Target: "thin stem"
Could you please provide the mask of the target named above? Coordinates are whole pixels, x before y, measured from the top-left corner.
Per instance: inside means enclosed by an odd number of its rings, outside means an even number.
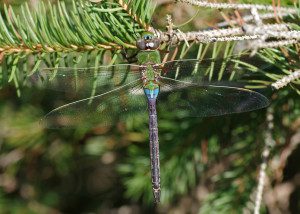
[[[255,201],[254,214],[259,214],[259,211],[261,206],[263,191],[265,185],[266,177],[266,171],[270,152],[274,145],[274,141],[271,134],[274,126],[273,119],[273,108],[269,108],[267,114],[267,121],[268,125],[265,138],[265,143],[262,155],[262,162],[260,166],[259,179],[257,189],[256,197]]]

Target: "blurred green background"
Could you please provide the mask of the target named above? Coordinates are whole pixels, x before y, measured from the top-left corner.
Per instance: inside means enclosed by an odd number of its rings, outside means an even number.
[[[148,115],[139,115],[129,118],[124,122],[119,122],[109,129],[100,126],[90,129],[79,127],[74,130],[44,130],[39,123],[39,119],[53,107],[51,101],[57,98],[52,92],[24,87],[21,98],[17,96],[15,88],[8,84],[0,90],[0,214],[9,213],[121,213],[249,213],[253,205],[255,189],[266,127],[266,109],[253,112],[221,117],[183,119],[177,111],[169,112],[159,111],[159,130],[161,157],[162,205],[154,206],[152,202],[148,138]],[[267,181],[267,186],[264,199],[266,203],[262,209],[262,213],[300,213],[299,186],[299,142],[300,116],[299,96],[295,91],[286,89],[276,94],[272,103],[274,110],[274,136],[276,146],[272,153],[269,171],[270,177]],[[165,14],[172,14],[175,24],[185,23],[197,10],[190,6],[175,5],[170,1],[157,1],[157,10],[153,19],[153,25],[158,28],[166,25]],[[214,10],[203,10],[191,23],[191,27],[202,28],[209,27],[223,18]],[[16,9],[26,1],[16,0],[1,0],[0,5],[2,9],[3,3],[11,5]],[[33,10],[38,0],[27,0]],[[291,1],[282,2],[282,5],[293,5]]]

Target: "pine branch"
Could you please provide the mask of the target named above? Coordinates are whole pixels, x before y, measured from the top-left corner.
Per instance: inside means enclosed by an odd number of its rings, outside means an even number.
[[[163,41],[173,44],[194,42],[207,43],[229,41],[239,41],[248,40],[246,49],[252,49],[252,56],[260,49],[265,49],[260,53],[265,53],[265,51],[272,51],[271,48],[281,48],[281,50],[286,49],[281,47],[287,46],[288,52],[295,52],[299,51],[300,37],[299,25],[295,23],[300,18],[291,14],[299,14],[299,8],[272,8],[277,10],[280,12],[284,11],[284,13],[290,15],[292,19],[288,21],[294,21],[294,23],[270,24],[264,24],[260,14],[258,10],[271,10],[271,7],[264,5],[237,4],[209,3],[205,1],[200,1],[194,0],[192,1],[183,1],[183,2],[205,7],[211,7],[238,9],[251,9],[251,20],[248,15],[244,21],[244,17],[240,17],[245,23],[241,26],[222,29],[187,32],[183,32],[177,29],[170,29],[166,32],[159,31],[159,35]],[[252,70],[253,74],[256,73],[248,82],[247,87],[252,88],[261,88],[269,86],[273,83],[276,86],[284,81],[293,82],[295,86],[298,84],[298,77],[297,72],[292,74],[287,70],[292,70],[297,69],[299,59],[297,59],[297,53],[291,53],[292,56],[286,53],[282,53],[282,58],[291,58],[290,63],[284,63],[286,60],[280,65],[274,60],[267,59],[273,55],[264,56],[264,54],[260,54],[264,61],[268,63],[270,67],[276,64],[279,73],[283,72],[290,75],[285,78],[281,75],[277,75],[267,70],[263,71],[258,69]],[[268,80],[271,76],[272,81],[278,81],[278,84],[266,80],[263,76],[267,77]],[[273,18],[278,18],[274,11]],[[292,88],[299,92],[297,87]],[[271,18],[269,14],[267,18]],[[173,24],[169,24],[170,28]],[[288,10],[291,13],[287,13]]]
[[[73,6],[72,10],[68,10],[64,2],[60,2],[56,5],[47,4],[47,9],[43,2],[40,3],[37,11],[31,12],[27,4],[23,5],[21,9],[21,14],[16,15],[11,7],[4,6],[4,16],[0,16],[0,50],[3,54],[22,53],[36,53],[69,52],[76,51],[78,52],[96,50],[113,50],[125,48],[135,48],[136,33],[149,29],[149,22],[153,11],[153,7],[151,7],[149,1],[143,0],[137,0],[128,4],[121,0],[117,2],[103,1],[97,4],[93,4],[86,1],[73,1]]]
[[[30,11],[28,4],[22,5],[19,14],[15,13],[11,6],[4,5],[4,14],[0,14],[0,62],[3,67],[12,67],[12,69],[7,70],[8,74],[2,74],[0,86],[4,86],[8,82],[13,82],[20,96],[21,91],[20,86],[27,84],[24,82],[26,74],[32,74],[39,69],[43,67],[56,67],[68,64],[68,66],[90,66],[94,67],[96,63],[91,61],[96,60],[112,64],[120,58],[120,50],[136,48],[135,44],[139,33],[148,30],[154,8],[149,1],[145,0],[123,1],[100,1],[99,4],[81,0],[79,1],[72,1],[71,8],[66,5],[64,1],[54,4],[39,2],[36,10]],[[85,63],[82,59],[87,59]]]

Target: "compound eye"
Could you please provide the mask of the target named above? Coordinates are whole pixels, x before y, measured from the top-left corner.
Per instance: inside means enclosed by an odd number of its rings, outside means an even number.
[[[151,35],[145,35],[144,38],[145,40],[149,40],[153,38],[152,37]]]

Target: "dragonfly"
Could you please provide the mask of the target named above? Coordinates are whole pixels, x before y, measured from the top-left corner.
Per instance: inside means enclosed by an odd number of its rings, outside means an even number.
[[[206,81],[205,76],[209,75],[212,68],[229,75],[232,70],[237,68],[235,60],[195,59],[175,60],[162,63],[159,48],[161,41],[156,35],[150,32],[144,32],[136,42],[138,51],[136,64],[121,64],[105,66],[99,66],[95,68],[48,68],[37,74],[42,83],[48,85],[52,89],[65,92],[71,97],[75,94],[83,97],[51,110],[43,119],[43,123],[48,127],[53,128],[69,127],[83,123],[95,124],[100,123],[104,126],[110,126],[118,120],[139,113],[148,113],[150,158],[152,188],[155,203],[159,203],[161,195],[159,143],[158,127],[157,106],[161,106],[167,111],[171,112],[175,109],[179,109],[185,112],[185,117],[202,117],[217,116],[251,111],[263,108],[269,105],[269,99],[257,92],[240,87],[231,86],[227,83]]]

